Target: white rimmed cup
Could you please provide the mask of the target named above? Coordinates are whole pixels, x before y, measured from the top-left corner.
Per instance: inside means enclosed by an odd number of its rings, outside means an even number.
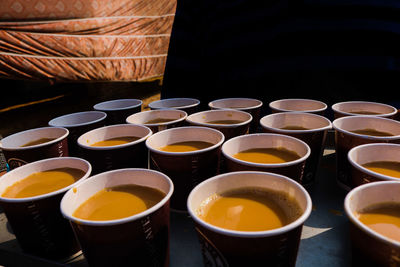
[[[285,134],[299,139],[308,144],[311,150],[311,153],[309,157],[306,161],[305,169],[303,179],[303,185],[313,184],[315,181],[316,173],[320,159],[322,155],[328,130],[332,129],[332,122],[323,116],[311,113],[299,112],[282,112],[280,113],[275,113],[265,116],[260,120],[260,124],[264,132],[269,133]],[[284,127],[300,127],[302,128],[284,129]]]
[[[363,115],[375,116],[388,118],[393,119],[397,113],[397,109],[390,105],[382,103],[375,102],[361,101],[346,101],[342,102],[336,103],[331,107],[334,113],[334,117],[335,119],[346,116]]]
[[[305,163],[311,152],[310,147],[300,139],[286,135],[281,134],[263,133],[251,134],[235,137],[225,142],[222,146],[222,153],[224,160],[225,167],[227,172],[240,171],[263,171],[276,173],[284,175],[302,184],[305,165]],[[242,151],[257,148],[284,148],[297,153],[300,157],[295,160],[283,163],[276,163],[272,164],[251,162],[238,159],[234,157],[235,154]]]
[[[273,173],[263,172],[244,171],[242,172],[233,172],[219,175],[206,180],[194,188],[189,195],[187,203],[189,213],[195,224],[196,229],[202,249],[204,262],[210,263],[210,266],[263,266],[267,265],[276,266],[295,266],[298,248],[303,224],[309,216],[311,212],[312,204],[311,198],[307,192],[300,184],[285,176]],[[280,228],[266,231],[238,231],[230,230],[215,226],[204,221],[198,217],[197,211],[200,206],[209,196],[244,187],[256,187],[279,191],[286,193],[291,200],[295,200],[299,205],[302,211],[302,215],[291,223]]]
[[[166,109],[178,109],[187,112],[187,114],[191,114],[197,112],[200,104],[200,100],[193,98],[164,98],[166,99],[162,99],[151,102],[148,106],[149,106],[151,110]]]
[[[400,143],[400,122],[390,119],[373,116],[365,116],[358,115],[354,116],[348,116],[336,119],[332,123],[332,125],[335,130],[335,140],[336,162],[336,172],[337,182],[339,186],[346,190],[350,190],[352,186],[351,183],[351,166],[348,159],[348,153],[352,148],[362,144],[375,143]],[[363,129],[373,129],[392,134],[392,136],[373,136],[354,133],[352,131]]]
[[[154,133],[167,129],[183,126],[187,117],[187,113],[183,110],[167,109],[162,110],[149,110],[140,112],[133,114],[126,118],[126,122],[130,124],[138,124],[143,125],[149,127],[152,131]],[[149,121],[158,119],[167,120],[167,121],[156,123],[149,122]]]
[[[77,141],[81,149],[82,157],[88,160],[93,165],[93,174],[97,174],[105,171],[122,168],[148,168],[148,151],[145,144],[147,138],[152,135],[152,131],[147,127],[142,125],[124,124],[114,125],[106,126],[92,130],[80,136]],[[92,144],[109,139],[119,137],[137,137],[137,140],[124,144],[112,146],[92,146]]]
[[[252,118],[251,114],[247,112],[236,110],[230,109],[232,110],[211,110],[194,113],[188,116],[185,120],[191,125],[208,127],[216,129],[222,132],[227,140],[233,137],[249,133],[249,129]],[[233,123],[225,123],[227,124],[219,123],[212,123],[218,121],[230,121],[228,120],[236,121]]]
[[[20,132],[7,136],[0,141],[0,146],[10,169],[16,168],[27,163],[47,158],[69,156],[68,143],[69,130],[62,127],[41,127]],[[22,146],[30,142],[38,140],[44,138],[50,138],[50,141],[40,144],[31,146],[23,147]]]
[[[387,237],[374,231],[364,224],[359,221],[357,217],[357,213],[370,206],[388,202],[393,202],[400,203],[400,183],[393,181],[382,181],[362,185],[355,188],[348,193],[344,202],[344,209],[347,216],[350,221],[350,237],[352,248],[352,260],[353,266],[398,266],[400,263],[400,242]]]
[[[270,107],[272,113],[283,112],[293,111],[313,113],[321,115],[325,115],[324,114],[327,108],[327,106],[324,102],[316,100],[310,99],[292,98],[294,99],[288,98],[290,99],[282,99],[273,101],[269,103],[269,107]]]
[[[369,170],[369,169],[363,166],[364,164],[374,162],[388,161],[393,162],[400,162],[400,144],[378,143],[372,143],[357,146],[352,148],[348,153],[348,159],[352,167],[351,170],[351,186],[354,187],[364,184],[372,182],[383,181],[396,181],[400,182],[400,178],[393,177]]]
[[[77,143],[78,137],[84,133],[93,129],[105,126],[106,122],[105,121],[107,114],[101,111],[84,111],[60,116],[53,119],[48,122],[50,126],[67,128],[69,131],[68,141],[69,155],[74,156],[80,157],[80,148]]]
[[[253,118],[250,127],[250,133],[257,132],[263,104],[264,103],[260,100],[252,98],[224,98],[220,99],[214,100],[208,103],[208,106],[212,109],[232,109],[244,111],[250,113]]]
[[[61,212],[71,223],[84,255],[90,266],[169,266],[169,221],[170,214],[169,201],[174,189],[172,181],[165,175],[156,171],[137,168],[126,168],[101,173],[92,177],[66,193],[61,202]],[[164,198],[154,206],[138,214],[121,219],[101,221],[94,221],[81,219],[74,216],[74,212],[81,204],[100,190],[111,187],[130,184],[151,187],[159,190],[165,194]]]
[[[98,111],[102,111],[107,114],[106,123],[107,125],[120,124],[126,123],[126,118],[130,115],[141,111],[142,101],[138,99],[117,99],[115,100],[111,100],[102,102],[94,105],[93,108]]]
[[[175,192],[171,199],[171,208],[178,211],[186,211],[186,203],[187,197],[192,189],[199,183],[217,174],[219,169],[219,163],[221,146],[224,141],[224,136],[220,131],[206,127],[188,126],[169,129],[159,132],[153,135],[145,141],[150,153],[150,168],[157,170],[169,176],[174,183],[175,187]],[[169,152],[160,150],[161,147],[175,143],[186,141],[202,141],[211,143],[212,145],[206,148],[187,152]]]
[[[60,202],[65,192],[78,184],[87,178],[91,173],[91,167],[90,163],[83,159],[71,157],[58,157],[37,161],[24,165],[9,172],[2,176],[0,180],[0,204],[6,215],[9,223],[13,231],[20,246],[24,252],[49,259],[61,260],[66,259],[80,251],[80,248],[75,238],[71,227],[67,220],[64,219],[60,211]],[[59,190],[38,196],[23,198],[6,198],[2,196],[6,188],[34,173],[64,167],[76,168],[85,172],[85,175],[76,182],[66,187]]]

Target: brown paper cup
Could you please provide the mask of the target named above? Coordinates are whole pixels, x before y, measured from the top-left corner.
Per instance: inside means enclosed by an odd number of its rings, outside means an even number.
[[[105,125],[105,119],[108,115],[104,112],[98,111],[87,111],[81,112],[73,113],[61,116],[53,119],[48,122],[50,126],[67,128],[69,131],[68,141],[69,155],[76,157],[81,157],[80,148],[77,143],[78,137],[84,133],[93,129],[101,127]]]
[[[362,144],[375,143],[400,143],[400,122],[390,119],[373,116],[346,116],[333,121],[332,125],[335,130],[335,140],[336,160],[337,184],[346,190],[350,190],[352,186],[351,183],[351,166],[348,159],[348,153],[352,148]],[[352,131],[361,129],[374,129],[393,134],[393,136],[384,137],[363,135],[350,132]]]
[[[8,165],[11,170],[27,163],[43,159],[55,157],[64,157],[69,155],[67,139],[69,135],[69,130],[61,127],[43,127],[24,131],[7,136],[0,141],[0,146],[6,159]],[[45,143],[27,147],[21,147],[29,142],[37,140],[42,138],[50,138],[54,140]]]
[[[170,129],[159,132],[147,139],[146,144],[150,152],[150,168],[157,170],[169,176],[175,185],[175,192],[171,199],[171,208],[180,211],[186,211],[186,203],[187,197],[192,189],[199,183],[217,174],[219,166],[220,151],[222,143],[224,142],[224,136],[220,131],[206,127],[201,127],[189,126]],[[207,148],[189,152],[167,152],[159,150],[159,148],[174,143],[185,141],[206,141],[215,144]]]
[[[252,120],[252,116],[248,113],[243,111],[233,110],[211,110],[207,111],[199,112],[189,115],[185,120],[191,125],[196,126],[200,126],[209,127],[220,131],[225,135],[225,141],[233,137],[249,133],[250,124]],[[241,122],[231,124],[221,124],[209,123],[211,122],[221,120],[236,120]]]
[[[318,166],[324,149],[327,132],[332,128],[331,122],[326,118],[317,114],[298,112],[283,112],[281,113],[276,113],[265,116],[259,121],[265,133],[270,133],[285,134],[299,139],[308,144],[311,150],[311,153],[309,157],[306,161],[302,185],[310,185],[314,183]],[[306,128],[306,129],[295,130],[281,129],[287,126],[294,126]]]
[[[189,213],[195,224],[202,250],[204,262],[212,266],[295,266],[297,254],[303,223],[310,216],[312,204],[310,196],[300,184],[282,175],[265,172],[234,172],[218,175],[203,182],[194,188],[189,195],[187,203]],[[199,218],[196,212],[202,202],[210,196],[214,194],[222,193],[226,191],[237,189],[243,187],[258,187],[285,192],[292,198],[296,200],[304,213],[295,221],[283,227],[266,231],[255,231],[253,232],[229,230],[212,225]]]
[[[352,248],[352,260],[353,266],[398,266],[400,263],[400,242],[389,238],[374,231],[359,221],[355,213],[371,205],[387,202],[400,202],[400,183],[391,181],[382,181],[362,185],[351,190],[347,195],[344,202],[344,208],[347,216],[350,221],[350,237]]]
[[[18,242],[24,252],[49,259],[62,260],[67,258],[77,253],[80,249],[68,221],[64,219],[60,211],[60,202],[65,192],[78,184],[87,178],[91,173],[91,165],[83,159],[68,157],[54,158],[37,161],[27,164],[9,172],[2,176],[0,180],[0,203],[5,213]],[[9,198],[1,197],[7,187],[35,172],[48,170],[65,167],[69,167],[81,169],[87,174],[75,183],[62,189],[47,194],[26,198]]]
[[[281,99],[279,100],[273,101],[269,103],[269,107],[270,107],[272,113],[282,112],[295,111],[305,112],[318,114],[319,115],[324,115],[325,112],[327,108],[327,105],[323,102],[311,99]]]
[[[80,136],[77,141],[82,151],[82,157],[88,160],[93,165],[93,174],[97,174],[101,172],[122,168],[148,168],[148,151],[145,145],[145,141],[152,133],[150,129],[145,126],[129,124],[120,124],[118,125],[112,125],[99,128],[90,131]],[[95,147],[90,145],[107,139],[126,136],[132,136],[139,137],[138,140],[125,144],[113,146],[101,147]]]
[[[142,101],[137,99],[118,99],[116,100],[112,100],[99,103],[93,106],[94,109],[98,111],[102,111],[107,114],[106,121],[106,125],[121,124],[126,123],[126,118],[133,114],[141,111]]]
[[[169,266],[169,200],[174,189],[173,183],[166,175],[152,170],[142,169],[120,169],[102,173],[92,177],[66,193],[61,202],[61,212],[70,221],[88,264],[93,266]],[[147,210],[132,216],[116,220],[96,221],[84,220],[73,216],[74,211],[86,200],[104,188],[127,184],[133,184],[155,188],[167,194],[159,203]]]
[[[299,139],[287,135],[277,134],[260,133],[258,134],[252,134],[235,137],[225,142],[222,146],[222,153],[226,167],[226,172],[241,171],[261,171],[277,173],[284,175],[302,184],[303,182],[305,163],[311,152],[310,147],[304,142]],[[277,147],[283,147],[299,154],[300,158],[296,160],[284,163],[270,164],[257,163],[240,160],[232,156],[241,151],[254,148],[275,148]]]
[[[340,118],[345,116],[364,115],[383,117],[393,119],[397,113],[397,109],[393,106],[381,103],[374,102],[360,101],[345,101],[347,102],[342,102],[332,105],[332,109],[334,114],[334,119]],[[359,114],[364,113],[366,114]]]
[[[190,98],[165,98],[167,99],[163,99],[151,102],[148,106],[149,106],[151,110],[168,109],[177,109],[185,111],[187,114],[191,114],[197,112],[199,108],[200,102],[198,99]]]
[[[130,124],[136,124],[143,125],[151,129],[153,133],[155,133],[163,130],[182,126],[184,125],[187,114],[185,111],[180,110],[168,109],[162,110],[152,110],[144,111],[137,113],[133,114],[126,118],[126,122]],[[166,119],[171,121],[166,122],[156,123],[146,123],[151,120],[155,120],[156,119]]]

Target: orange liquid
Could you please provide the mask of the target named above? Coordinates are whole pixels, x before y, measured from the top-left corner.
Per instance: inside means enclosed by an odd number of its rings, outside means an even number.
[[[131,136],[128,136],[124,137],[118,137],[105,140],[94,143],[89,146],[98,147],[114,146],[119,145],[126,144],[137,140],[141,138],[137,137]]]
[[[119,219],[135,215],[152,207],[162,200],[165,196],[165,194],[159,190],[150,187],[135,185],[122,185],[104,189],[103,189],[92,196],[84,202],[74,211],[73,216],[81,219],[97,221],[112,220]]]
[[[144,123],[147,124],[155,124],[164,123],[176,120],[174,119],[161,118],[157,118],[155,119],[149,120]]]
[[[277,148],[257,148],[245,150],[235,154],[232,156],[240,160],[257,163],[272,164],[289,162],[300,158],[300,156],[295,152],[287,149],[283,147]]]
[[[358,219],[370,228],[378,233],[395,240],[400,242],[400,203],[381,203],[383,204],[374,205],[373,207],[369,207],[362,212],[358,214]]]
[[[215,120],[213,121],[209,121],[206,123],[213,124],[238,124],[244,122],[240,120]]]
[[[375,130],[376,129],[366,128],[368,129],[363,129],[355,130],[351,131],[351,132],[363,135],[376,136],[383,136],[381,137],[388,136],[393,136],[393,134],[386,132]]]
[[[179,142],[175,143],[159,148],[161,151],[174,152],[187,152],[194,151],[206,148],[215,145],[213,144],[208,142],[200,141],[186,141],[184,142]]]
[[[74,183],[79,179],[85,175],[85,172],[79,169],[71,168],[60,168],[56,169],[34,173],[19,181],[8,187],[4,192],[2,196],[8,198],[23,198],[36,196],[46,194],[61,189],[70,185]]]
[[[390,161],[375,161],[377,162],[372,162],[364,164],[362,166],[374,172],[376,172],[385,175],[397,178],[400,178],[400,162]]]
[[[292,222],[298,218],[301,214],[301,209],[297,202],[290,200],[286,193],[258,188],[244,188],[226,192],[220,195],[214,195],[205,200],[197,211],[198,216],[206,222],[219,227],[231,230],[242,231],[264,231],[279,228]]]
[[[285,126],[279,129],[292,130],[309,130],[309,128],[307,128],[300,126],[292,125],[289,125]]]
[[[384,113],[382,113],[369,111],[359,110],[353,110],[348,112],[350,113],[362,115],[379,115]]]
[[[27,143],[21,146],[22,147],[27,147],[41,144],[49,142],[55,140],[55,138],[39,138],[41,139],[34,140]]]

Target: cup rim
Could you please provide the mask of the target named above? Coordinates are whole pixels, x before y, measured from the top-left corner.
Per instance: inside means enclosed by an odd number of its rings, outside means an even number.
[[[171,179],[165,174],[161,172],[155,170],[142,168],[124,168],[120,169],[112,170],[100,173],[90,177],[78,185],[77,188],[78,188],[86,183],[88,183],[100,176],[107,175],[114,173],[130,171],[131,172],[150,172],[162,176],[166,180],[170,187],[168,192],[157,204],[146,210],[137,214],[119,219],[99,221],[81,219],[68,214],[64,212],[63,208],[65,201],[65,196],[74,188],[69,189],[62,199],[60,205],[61,212],[65,218],[69,220],[78,224],[93,226],[108,226],[121,224],[129,222],[145,217],[149,215],[163,206],[168,202],[174,190],[174,185]]]
[[[126,110],[130,109],[135,108],[142,105],[143,103],[143,101],[139,99],[129,98],[126,98],[122,99],[117,99],[105,101],[98,103],[93,106],[94,109],[100,111],[111,111]],[[124,101],[129,101],[136,102],[135,104],[133,103],[123,107],[114,108],[110,108],[104,107],[102,106],[112,103],[122,102]]]
[[[149,137],[146,141],[146,146],[150,151],[151,152],[159,154],[174,156],[179,156],[196,154],[204,152],[210,151],[222,145],[225,140],[224,134],[218,130],[209,127],[195,126],[186,126],[184,127],[179,127],[167,129],[156,133]],[[182,131],[186,129],[188,129],[187,128],[203,130],[217,133],[221,138],[221,140],[215,144],[211,146],[193,151],[179,152],[172,152],[159,150],[154,148],[149,145],[151,138],[156,138],[153,136],[155,136],[168,133],[170,131]]]
[[[314,112],[321,112],[326,110],[328,106],[327,104],[321,101],[313,99],[301,98],[282,98],[284,99],[280,99],[272,101],[269,103],[269,107],[272,109],[280,111],[288,112],[294,110],[290,110],[281,108],[274,107],[273,105],[279,102],[288,101],[300,101],[311,102],[315,103],[322,104],[323,107],[316,109],[303,110],[300,112],[309,112],[307,113]]]
[[[142,125],[149,127],[153,127],[173,124],[182,121],[186,119],[188,115],[185,111],[177,109],[168,109],[168,112],[174,112],[179,113],[183,115],[183,117],[170,121],[166,122],[156,123],[138,123],[130,122],[129,119],[136,116],[139,116],[139,114],[149,113],[153,113],[160,112],[160,110],[148,110],[137,113],[131,115],[126,118],[126,122],[129,124]]]
[[[114,125],[110,125],[97,128],[89,131],[85,133],[78,137],[77,142],[80,147],[90,150],[112,150],[117,149],[124,148],[140,143],[144,141],[148,138],[153,134],[151,129],[146,126],[137,124],[116,124]],[[148,131],[148,133],[144,136],[134,141],[125,144],[110,146],[93,146],[87,145],[82,141],[85,135],[90,134],[96,131],[102,130],[106,128],[118,128],[120,127],[133,127],[142,128]]]
[[[200,104],[200,100],[193,98],[183,98],[185,97],[180,98],[176,97],[178,98],[166,98],[157,100],[150,103],[147,105],[152,109],[176,109],[189,108],[194,107]],[[182,100],[186,100],[193,101],[194,103],[182,106],[174,107],[158,107],[157,104],[162,103],[168,101],[179,101]]]
[[[71,128],[83,126],[93,124],[103,120],[107,117],[107,114],[105,112],[101,111],[93,110],[95,111],[86,111],[71,113],[59,116],[55,118],[54,118],[47,123],[51,126],[57,127],[56,126],[60,127]],[[63,126],[57,125],[57,123],[56,122],[61,119],[73,116],[75,116],[83,114],[87,114],[88,113],[103,115],[101,117],[95,120],[93,120],[81,123],[75,124],[64,124]]]
[[[223,109],[245,110],[255,109],[260,107],[264,104],[263,103],[261,100],[253,98],[237,97],[233,97],[229,98],[224,98],[216,99],[212,101],[209,102],[208,105],[210,108]],[[241,100],[259,102],[256,104],[248,107],[232,108],[228,108],[214,106],[216,102],[231,101],[239,101]]]
[[[365,144],[359,145],[350,149],[347,155],[347,157],[352,166],[359,170],[360,171],[366,173],[371,176],[374,177],[387,181],[395,181],[400,182],[400,178],[396,178],[394,177],[374,172],[364,167],[353,159],[352,157],[357,151],[358,150],[365,148],[377,146],[387,147],[389,146],[394,147],[398,147],[400,151],[400,144],[388,143],[368,143],[370,144]]]
[[[54,196],[63,193],[76,186],[85,180],[91,175],[92,167],[90,163],[86,160],[81,158],[75,157],[56,157],[54,158],[49,158],[28,163],[10,171],[5,174],[1,177],[1,180],[13,175],[17,171],[21,171],[20,167],[21,168],[28,168],[34,165],[40,165],[45,162],[54,161],[58,161],[71,160],[80,161],[84,163],[88,166],[88,169],[84,176],[68,186],[61,188],[61,189],[44,194],[30,197],[20,198],[7,198],[0,195],[0,201],[4,202],[13,203],[19,203],[31,201],[36,201]]]
[[[226,141],[222,146],[221,151],[224,156],[230,160],[243,165],[255,167],[260,167],[264,168],[266,167],[270,168],[279,167],[285,167],[295,165],[306,160],[310,156],[311,150],[308,144],[301,140],[297,138],[290,136],[282,134],[268,133],[256,133],[252,134],[248,134],[234,137]],[[306,153],[298,159],[282,163],[257,163],[238,159],[230,155],[226,154],[224,147],[225,148],[231,142],[233,142],[238,139],[245,138],[251,138],[255,136],[276,136],[294,140],[294,141],[302,144],[306,149]]]
[[[330,120],[323,116],[316,114],[304,112],[292,111],[288,111],[290,112],[278,113],[272,113],[265,116],[260,119],[260,125],[265,129],[272,130],[281,133],[308,133],[321,131],[328,130],[332,129],[332,123]],[[328,123],[328,125],[323,127],[309,129],[303,130],[293,130],[277,128],[265,125],[263,121],[268,118],[272,117],[287,116],[287,115],[292,116],[290,115],[298,116],[302,115],[303,116],[314,117],[323,120]]]
[[[310,196],[306,190],[297,182],[291,179],[286,176],[279,174],[270,172],[256,171],[237,171],[233,172],[230,172],[217,175],[206,180],[202,182],[192,189],[187,199],[187,209],[191,217],[198,223],[204,227],[220,234],[236,237],[256,238],[261,237],[266,237],[273,236],[285,233],[291,230],[296,228],[304,223],[311,213],[312,207],[312,200]],[[197,217],[194,211],[190,210],[190,203],[195,191],[203,185],[212,181],[225,178],[231,176],[239,175],[242,174],[253,174],[265,176],[274,176],[283,179],[297,187],[305,196],[307,205],[301,216],[294,221],[282,227],[274,229],[262,231],[243,231],[231,230],[216,226],[206,222]]]
[[[366,101],[341,101],[343,102],[339,102],[332,105],[331,108],[333,111],[343,115],[351,116],[358,115],[355,113],[347,112],[339,109],[340,105],[345,104],[369,104],[374,105],[387,107],[394,110],[392,112],[388,113],[370,115],[366,114],[362,114],[365,116],[369,116],[386,117],[392,116],[396,114],[397,113],[397,109],[394,107],[388,104],[376,102]]]
[[[69,131],[67,128],[61,127],[51,126],[47,126],[49,127],[43,127],[31,129],[19,132],[13,134],[3,138],[0,142],[0,149],[2,149],[6,151],[17,151],[33,149],[42,147],[54,144],[64,139],[69,135]],[[5,147],[2,141],[8,139],[8,138],[12,138],[20,134],[23,134],[36,131],[39,130],[45,130],[48,129],[58,129],[66,131],[63,135],[57,138],[44,143],[39,144],[30,146],[22,147]]]
[[[192,115],[187,116],[186,120],[187,122],[195,124],[199,126],[209,127],[228,128],[233,128],[241,126],[248,124],[252,121],[253,118],[251,114],[247,112],[241,110],[231,109],[218,109],[216,110],[208,110],[195,113],[191,114]],[[193,117],[201,114],[212,113],[225,113],[227,112],[231,112],[245,115],[250,117],[248,119],[242,122],[233,124],[217,124],[202,122],[192,120]]]
[[[399,248],[400,248],[400,241],[397,241],[387,237],[374,231],[367,226],[360,222],[351,211],[350,206],[350,204],[354,194],[355,194],[359,191],[369,187],[373,187],[385,185],[385,184],[392,185],[399,185],[399,182],[395,181],[377,181],[379,182],[374,182],[361,185],[356,187],[349,192],[347,194],[344,201],[344,209],[347,216],[352,223],[356,225],[356,227],[361,228],[361,230],[371,236],[376,238],[381,241],[382,241],[387,244],[393,245]]]
[[[395,140],[400,138],[400,134],[391,136],[372,136],[355,133],[341,128],[337,125],[340,122],[344,120],[366,119],[371,120],[371,119],[378,120],[383,120],[392,123],[398,124],[400,128],[400,122],[392,119],[381,117],[366,115],[355,115],[353,116],[348,116],[335,119],[332,123],[332,125],[333,129],[343,133],[345,133],[352,136],[360,137],[364,139],[381,140]]]

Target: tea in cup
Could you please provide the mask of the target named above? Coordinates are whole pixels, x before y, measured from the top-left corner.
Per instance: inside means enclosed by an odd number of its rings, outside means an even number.
[[[332,105],[332,109],[334,113],[334,119],[340,118],[345,116],[364,115],[383,117],[393,119],[397,113],[397,109],[390,105],[381,103],[364,101],[347,101],[341,102]]]
[[[269,103],[269,106],[272,112],[272,113],[283,112],[293,111],[302,112],[314,113],[320,115],[324,115],[325,112],[327,108],[327,105],[323,102],[317,100],[309,99],[298,99],[295,98],[291,99],[282,99],[273,101]]]
[[[133,114],[126,118],[126,122],[130,124],[138,124],[143,125],[151,129],[153,133],[167,129],[183,126],[187,117],[187,113],[183,110],[165,109],[162,110],[152,110],[144,111],[137,113]]]

